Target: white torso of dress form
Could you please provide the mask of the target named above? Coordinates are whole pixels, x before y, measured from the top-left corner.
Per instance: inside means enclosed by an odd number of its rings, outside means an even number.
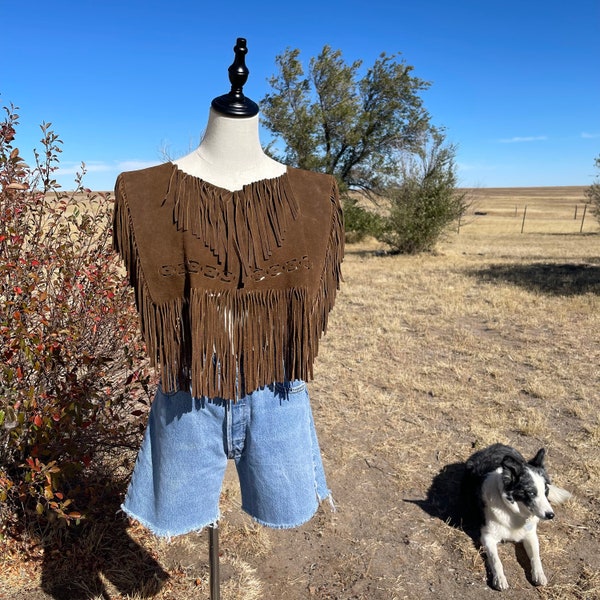
[[[211,107],[207,127],[200,145],[192,153],[172,161],[180,170],[214,185],[231,191],[240,190],[246,185],[256,181],[278,177],[286,173],[286,166],[274,160],[265,154],[260,143],[258,129],[259,119],[258,115],[251,117],[232,117],[220,114]]]

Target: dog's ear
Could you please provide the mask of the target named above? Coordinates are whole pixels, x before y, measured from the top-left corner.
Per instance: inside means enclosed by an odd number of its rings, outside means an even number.
[[[505,456],[502,461],[502,478],[505,496],[508,502],[513,503],[514,499],[512,491],[513,487],[519,479],[523,469],[523,465],[511,456]]]
[[[542,468],[544,467],[545,449],[541,448],[534,457],[529,462],[529,464],[535,467]]]
[[[502,467],[503,471],[502,475],[505,484],[509,484],[517,480],[521,473],[523,468],[522,464],[510,456],[505,456],[502,461]]]

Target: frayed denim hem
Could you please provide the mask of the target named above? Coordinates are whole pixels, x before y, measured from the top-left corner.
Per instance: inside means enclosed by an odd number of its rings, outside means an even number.
[[[195,532],[199,532],[208,527],[218,522],[220,518],[220,513],[213,519],[205,523],[200,525],[179,530],[173,530],[157,528],[150,522],[140,517],[131,511],[122,503],[121,509],[128,517],[133,519],[138,522],[156,536],[165,539],[170,542],[173,537],[184,535]]]
[[[328,495],[323,498],[319,498],[319,502],[323,502],[326,500],[328,500],[330,507],[330,511],[334,513],[338,512],[337,511],[337,508],[333,499],[333,496],[331,492],[329,492]]]
[[[251,516],[254,521],[259,524],[263,526],[267,527],[271,529],[282,530],[293,529],[299,527],[304,524],[310,521],[316,513],[318,505],[308,518],[294,524],[275,524],[267,522],[253,515],[247,510],[242,506],[242,510]]]
[[[318,501],[314,509],[308,517],[295,524],[282,524],[280,523],[276,524],[265,521],[255,516],[247,509],[242,505],[242,510],[248,514],[254,521],[261,525],[272,529],[283,530],[297,528],[310,521],[315,515],[322,502],[328,500],[331,512],[337,512],[337,511],[331,492],[328,491],[327,495],[323,497],[317,495]]]

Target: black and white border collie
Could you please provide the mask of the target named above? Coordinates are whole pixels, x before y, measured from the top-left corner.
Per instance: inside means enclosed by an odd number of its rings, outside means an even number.
[[[521,542],[531,562],[531,580],[534,585],[545,585],[547,581],[541,563],[537,533],[538,520],[552,520],[555,514],[550,502],[558,504],[567,500],[572,495],[565,490],[552,485],[544,465],[545,449],[540,449],[531,461],[526,461],[522,455],[512,447],[500,444],[495,444],[473,454],[466,463],[464,491],[475,495],[482,520],[480,541],[486,555],[492,588],[506,591],[508,584],[498,552],[498,544],[503,541]]]

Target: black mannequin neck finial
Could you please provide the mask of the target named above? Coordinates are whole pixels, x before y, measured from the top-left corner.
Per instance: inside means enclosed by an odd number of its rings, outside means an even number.
[[[231,87],[231,91],[227,94],[215,98],[212,102],[212,107],[219,112],[227,116],[250,117],[256,115],[259,111],[258,105],[248,98],[244,96],[242,89],[248,79],[249,71],[245,63],[245,56],[248,51],[245,38],[237,38],[237,42],[234,48],[235,57],[234,61],[228,70]]]

